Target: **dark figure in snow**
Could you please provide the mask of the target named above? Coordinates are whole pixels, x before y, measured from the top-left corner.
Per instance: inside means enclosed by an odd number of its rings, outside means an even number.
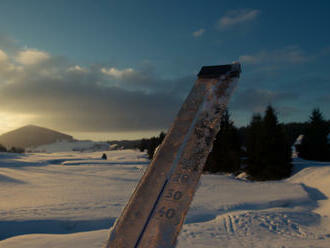
[[[104,152],[101,158],[101,159],[106,160],[107,160],[107,156]]]

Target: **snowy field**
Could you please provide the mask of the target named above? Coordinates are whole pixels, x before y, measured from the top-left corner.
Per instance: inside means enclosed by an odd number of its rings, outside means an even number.
[[[102,152],[33,153],[23,155],[0,153],[0,248],[70,248],[74,247],[87,248],[102,247],[108,235],[108,231],[122,210],[149,162],[144,154],[136,151],[107,151],[108,161],[100,160]],[[330,247],[330,199],[330,163],[311,162],[295,159],[295,174],[287,180],[271,182],[250,182],[223,175],[204,175],[189,212],[184,226],[179,238],[177,247],[241,247],[274,247],[278,248],[299,247]]]

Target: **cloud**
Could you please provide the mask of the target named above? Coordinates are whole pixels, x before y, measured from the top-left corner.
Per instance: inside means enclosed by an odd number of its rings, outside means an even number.
[[[318,102],[323,103],[330,104],[330,94],[325,94],[327,95],[324,95],[318,98],[317,101]]]
[[[115,78],[121,78],[129,76],[135,73],[135,71],[131,68],[124,69],[122,70],[112,67],[110,68],[103,68],[102,67],[101,72],[107,75],[111,76]]]
[[[10,53],[14,52],[20,49],[15,40],[7,36],[0,34],[0,49],[3,49]]]
[[[27,50],[20,51],[17,56],[16,59],[16,61],[24,65],[31,65],[38,64],[50,58],[50,56],[48,53],[41,51],[33,49],[25,49]]]
[[[284,48],[271,51],[266,51],[266,50],[258,52],[258,53],[250,55],[243,55],[239,57],[240,62],[247,64],[278,64],[282,63],[297,64],[308,62],[311,58],[306,55],[303,50],[296,46],[289,46]]]
[[[201,36],[205,33],[205,29],[202,28],[192,33],[193,37],[197,38]]]
[[[6,62],[8,60],[8,56],[7,55],[4,51],[0,50],[0,64]]]
[[[301,75],[293,80],[286,84],[286,89],[293,91],[306,92],[308,92],[308,94],[317,94],[321,95],[325,92],[329,91],[330,81],[330,76],[318,73],[312,74],[308,73],[310,74],[305,75]]]
[[[177,96],[184,97],[188,91],[191,87],[196,77],[190,76],[186,76],[181,78],[171,79],[164,79],[160,77],[154,72],[154,68],[151,66],[146,67],[141,70],[135,70],[131,68],[124,69],[120,69],[113,67],[102,67],[100,70],[103,76],[104,75],[108,85],[109,85],[110,81],[112,86],[116,86],[124,89],[132,91],[132,90],[143,91],[147,93],[156,93],[158,92],[175,94],[173,95]]]
[[[0,49],[0,79],[2,79],[0,82],[0,84],[3,83],[3,79],[4,79],[13,75],[22,69],[20,68],[22,67],[16,66],[12,63],[11,62],[9,57],[6,52]]]
[[[242,24],[255,20],[260,13],[260,10],[254,9],[240,9],[238,10],[233,10],[226,13],[223,17],[218,20],[217,27],[221,30],[229,29]]]
[[[292,106],[280,106],[276,109],[278,113],[281,117],[282,117],[286,118],[301,112],[301,109],[296,108],[298,107]]]
[[[145,130],[167,128],[183,100],[169,93],[153,93],[149,94],[142,91],[130,91],[114,86],[106,86],[105,83],[101,84],[97,82],[90,82],[88,77],[99,77],[96,75],[75,75],[66,75],[60,78],[52,77],[42,77],[31,80],[27,79],[23,82],[8,84],[1,88],[1,109],[9,112],[30,113],[36,114],[35,121],[50,127],[60,127],[74,131],[111,131],[134,130]]]
[[[74,65],[76,66],[72,66],[68,68],[68,71],[72,72],[83,73],[87,73],[88,71],[88,69],[86,68],[84,68],[78,65]]]
[[[153,130],[166,129],[173,119],[185,96],[193,84],[195,77],[191,76],[174,79],[164,79],[158,76],[150,66],[141,70],[94,65],[87,67],[72,64],[66,59],[62,57],[57,57],[45,52],[34,49],[19,50],[11,56],[1,49],[0,84],[0,113],[10,113],[17,116],[24,113],[30,117],[32,123],[52,128],[75,132],[93,132],[100,131],[104,132],[123,131]]]
[[[262,89],[249,88],[236,95],[231,105],[234,110],[246,111],[259,112],[263,112],[265,108],[268,104],[278,104],[282,102],[290,100],[294,100],[298,98],[299,95],[288,92],[278,92]]]

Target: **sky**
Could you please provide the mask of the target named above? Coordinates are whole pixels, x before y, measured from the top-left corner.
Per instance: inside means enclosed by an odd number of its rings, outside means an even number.
[[[269,103],[276,108],[280,122],[298,122],[307,120],[313,108],[319,107],[326,119],[330,119],[330,1],[220,1],[184,1],[166,1],[56,0],[0,0],[0,134],[27,124],[35,124],[71,134],[76,138],[105,140],[114,139],[131,139],[151,136],[167,130],[194,83],[201,66],[224,64],[240,61],[242,65],[242,72],[238,87],[230,101],[229,108],[234,123],[238,126],[248,125],[253,113],[262,113]]]

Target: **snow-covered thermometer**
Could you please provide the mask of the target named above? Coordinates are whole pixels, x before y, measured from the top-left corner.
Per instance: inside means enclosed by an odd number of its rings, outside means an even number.
[[[219,128],[220,118],[237,83],[241,70],[239,62],[227,65],[202,67],[197,80],[179,112],[167,135],[141,179],[124,210],[112,229],[105,248],[165,248],[174,247],[195,192],[205,163]]]

